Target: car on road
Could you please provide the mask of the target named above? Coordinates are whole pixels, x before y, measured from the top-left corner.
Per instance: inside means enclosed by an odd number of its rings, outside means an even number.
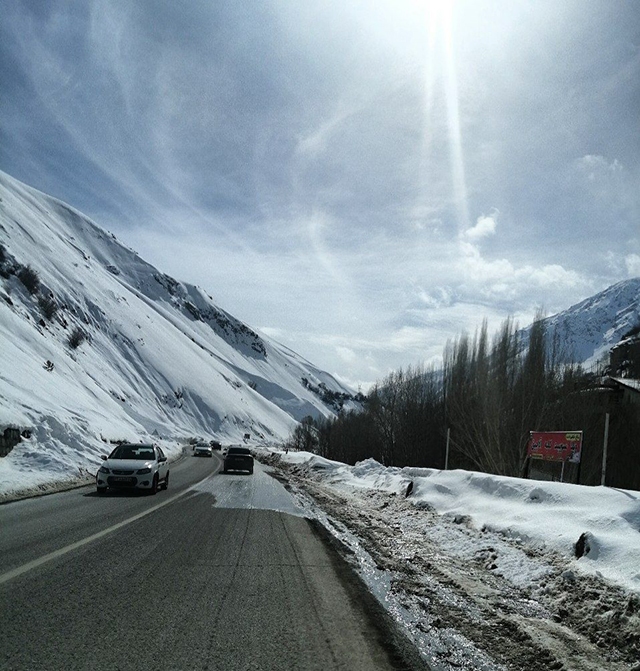
[[[220,442],[219,441],[211,440],[209,444],[214,450],[221,450],[222,448],[222,446]]]
[[[202,442],[201,444],[198,444],[194,447],[193,456],[198,457],[213,457],[213,451],[211,446]]]
[[[254,459],[249,449],[245,447],[229,447],[224,457],[223,472],[226,473],[230,471],[247,471],[251,474],[254,469]]]
[[[144,491],[154,495],[159,488],[167,490],[169,482],[169,467],[167,458],[159,446],[154,444],[144,444],[122,443],[115,448],[109,456],[102,456],[104,462],[98,471],[96,477],[97,494],[103,494],[109,489],[132,490]]]

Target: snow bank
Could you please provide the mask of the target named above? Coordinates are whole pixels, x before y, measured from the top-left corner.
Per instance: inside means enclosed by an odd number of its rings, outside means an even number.
[[[306,452],[280,454],[281,458],[346,493],[356,490],[367,489],[406,495],[408,484],[413,483],[409,500],[418,506],[430,506],[443,516],[455,519],[467,519],[477,528],[497,532],[530,547],[553,550],[568,559],[571,566],[586,573],[597,574],[629,590],[640,592],[640,493],[635,491],[520,479],[459,470],[445,471],[429,469],[385,467],[371,458],[350,467]],[[580,558],[575,557],[576,542],[583,536],[584,553]]]

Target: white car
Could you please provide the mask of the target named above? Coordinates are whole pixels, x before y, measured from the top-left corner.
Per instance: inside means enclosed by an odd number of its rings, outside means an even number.
[[[198,444],[194,447],[193,456],[200,457],[202,456],[207,457],[213,457],[213,451],[211,446],[207,444],[202,443]]]
[[[169,483],[169,469],[167,458],[159,446],[152,444],[138,444],[124,443],[117,446],[108,457],[103,455],[104,464],[100,467],[96,476],[97,494],[104,494],[109,488],[147,491],[151,494],[155,494],[159,487],[166,490]]]

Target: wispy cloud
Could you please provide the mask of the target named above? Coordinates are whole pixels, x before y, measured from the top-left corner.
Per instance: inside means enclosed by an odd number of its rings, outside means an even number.
[[[0,29],[3,94],[0,98],[0,169],[68,201],[110,229],[164,271],[204,286],[228,311],[272,334],[311,360],[349,380],[370,383],[394,367],[432,359],[460,329],[473,330],[485,316],[495,325],[511,313],[524,322],[541,306],[558,311],[615,281],[640,273],[640,138],[637,132],[637,97],[640,66],[632,4],[596,2],[587,13],[579,2],[533,4],[516,0],[506,8],[488,1],[440,3],[366,0],[295,3],[277,0],[254,3],[250,12],[243,3],[158,3],[152,0],[52,0],[46,3],[7,0]]]

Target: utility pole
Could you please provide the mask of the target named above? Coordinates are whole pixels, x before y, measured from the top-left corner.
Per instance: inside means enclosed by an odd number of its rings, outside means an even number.
[[[450,437],[450,428],[447,428],[446,442],[445,463],[445,470],[448,470],[449,455]]]
[[[601,486],[605,486],[606,472],[607,458],[608,442],[609,426],[610,414],[606,412],[605,419],[604,441],[603,448],[603,458],[602,465],[601,482]]]

